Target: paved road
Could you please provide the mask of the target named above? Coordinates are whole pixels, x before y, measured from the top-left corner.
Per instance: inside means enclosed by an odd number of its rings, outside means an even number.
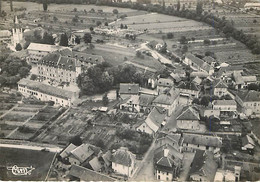
[[[153,172],[154,174],[153,167],[153,153],[155,145],[155,138],[154,140],[150,147],[146,153],[143,159],[137,168],[137,169],[134,174],[130,180],[133,181],[150,181],[154,180],[154,177]]]

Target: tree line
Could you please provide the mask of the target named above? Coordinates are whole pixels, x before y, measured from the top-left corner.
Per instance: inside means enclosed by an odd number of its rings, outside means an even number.
[[[81,95],[90,95],[107,92],[108,91],[119,84],[120,83],[137,83],[141,85],[143,85],[147,82],[148,78],[141,72],[137,70],[134,66],[130,65],[120,65],[116,67],[113,67],[106,62],[99,64],[88,68],[88,69],[78,76],[77,83],[79,87],[81,90]]]

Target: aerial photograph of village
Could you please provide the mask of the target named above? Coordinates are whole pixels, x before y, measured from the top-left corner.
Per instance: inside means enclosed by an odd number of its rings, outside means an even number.
[[[203,181],[207,182],[242,181],[260,181],[260,175],[260,0],[0,0],[0,181]]]

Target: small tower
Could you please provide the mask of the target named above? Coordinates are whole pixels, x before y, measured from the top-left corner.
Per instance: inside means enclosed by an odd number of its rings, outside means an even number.
[[[17,16],[15,16],[14,24],[14,28],[12,30],[12,35],[13,33],[12,40],[12,44],[15,48],[16,46],[19,42],[22,46],[24,42],[23,32],[22,28],[20,26]]]

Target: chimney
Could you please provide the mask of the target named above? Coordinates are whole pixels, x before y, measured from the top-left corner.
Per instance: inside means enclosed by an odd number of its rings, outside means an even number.
[[[169,152],[169,149],[164,149],[164,157],[167,157]]]

